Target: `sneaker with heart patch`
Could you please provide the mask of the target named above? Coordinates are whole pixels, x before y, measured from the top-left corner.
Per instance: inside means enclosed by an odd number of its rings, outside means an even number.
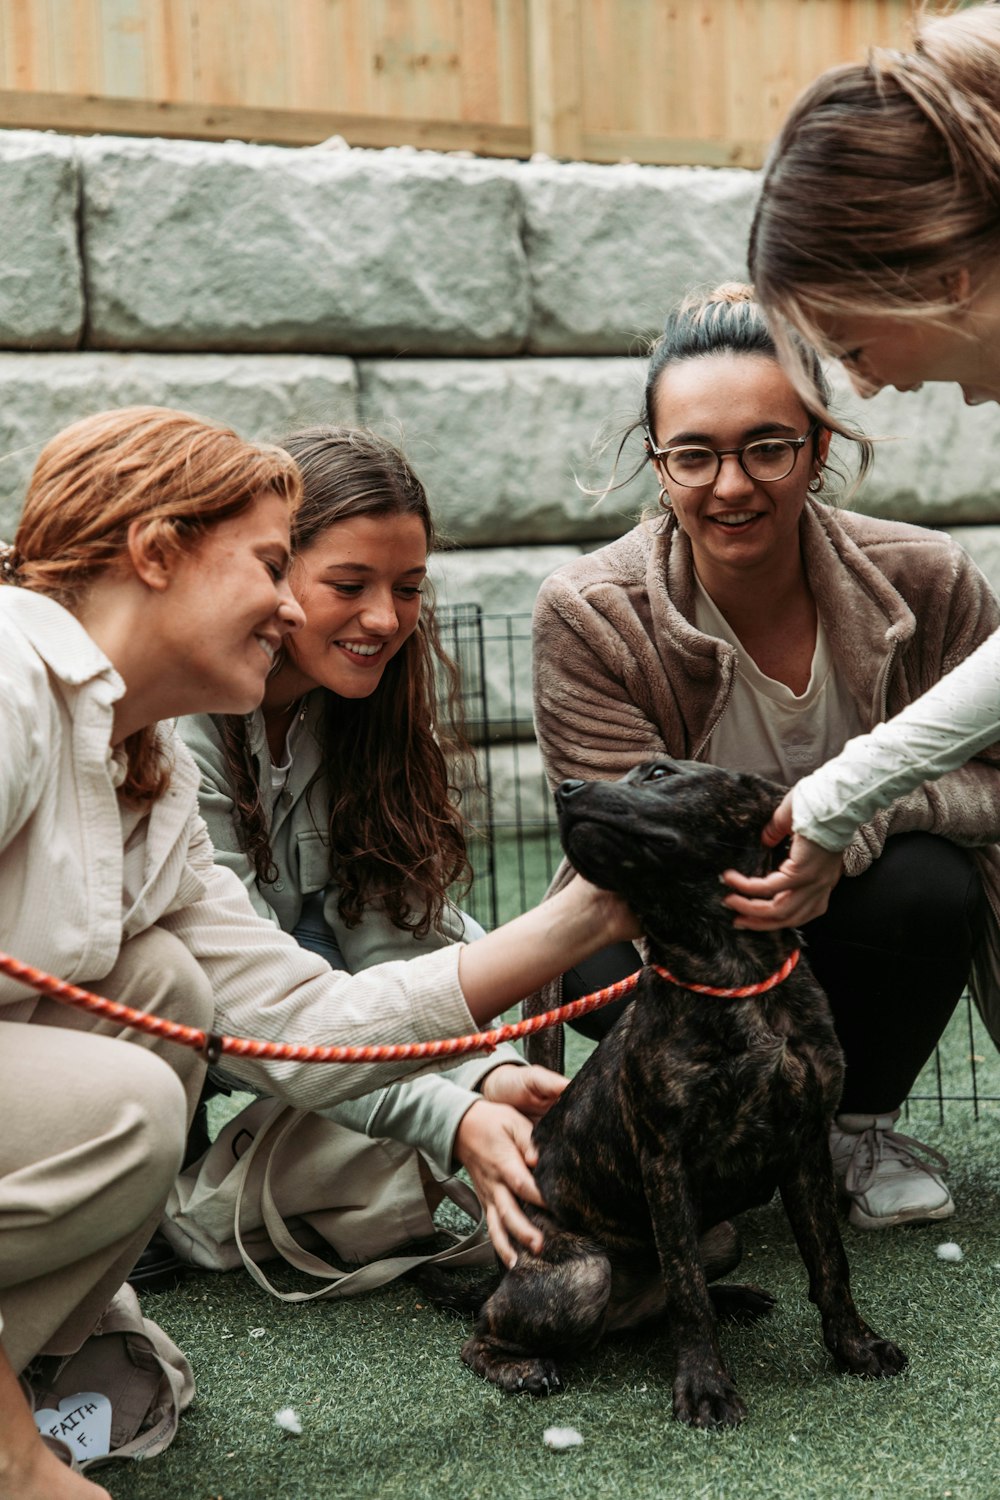
[[[936,1221],[950,1217],[956,1209],[948,1188],[933,1166],[947,1172],[948,1162],[938,1151],[893,1129],[901,1112],[897,1110],[880,1115],[838,1114],[829,1134],[835,1178],[842,1193],[850,1200],[849,1223],[861,1229],[879,1229],[904,1224]]]

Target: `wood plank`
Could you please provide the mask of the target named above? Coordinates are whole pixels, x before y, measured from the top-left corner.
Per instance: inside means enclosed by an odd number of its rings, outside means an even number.
[[[53,43],[51,51],[48,90],[77,92],[101,88],[100,29],[95,0],[48,0],[49,15],[59,23],[53,27]]]
[[[289,56],[287,72],[288,106],[296,109],[325,110],[335,104],[349,111],[359,107],[349,93],[354,71],[354,53],[346,45],[345,30],[349,11],[352,15],[356,7],[343,5],[340,0],[298,0],[288,9],[287,26]]]
[[[584,131],[581,138],[583,159],[600,163],[635,162],[648,165],[701,165],[715,167],[739,166],[756,168],[762,165],[769,142],[760,140],[716,139],[691,136],[670,137],[658,135],[645,136],[630,132],[612,132],[592,133]]]
[[[193,75],[194,91],[191,102],[238,107],[246,102],[244,95],[244,61],[238,19],[233,10],[219,0],[193,0],[191,15],[195,63]]]
[[[528,29],[527,0],[491,0],[496,19],[497,51],[497,71],[499,102],[497,118],[499,124],[529,125],[530,120],[530,95],[528,57]]]
[[[4,0],[5,21],[4,30],[8,49],[3,61],[3,80],[12,88],[47,89],[52,88],[51,49],[51,27],[47,8],[40,7],[31,0]]]
[[[98,0],[97,10],[100,44],[100,76],[95,78],[93,86],[112,96],[144,99],[150,96],[152,79],[147,75],[148,17],[144,0]]]
[[[377,147],[407,144],[438,151],[469,150],[490,156],[528,156],[532,148],[530,130],[525,126],[500,126],[490,122],[471,122],[425,119],[398,119],[337,112],[263,109],[236,106],[112,99],[95,95],[76,95],[0,90],[0,128],[46,128],[75,133],[112,133],[217,140],[229,138],[288,145],[314,145],[337,134],[353,145]]]
[[[460,62],[458,77],[460,96],[459,117],[463,119],[500,119],[500,94],[498,74],[499,44],[496,6],[477,0],[458,0],[458,51]]]
[[[581,0],[529,0],[528,11],[529,70],[532,132],[535,150],[556,157],[577,158],[581,153]]]
[[[237,102],[250,107],[289,108],[297,104],[289,77],[290,36],[287,22],[290,8],[287,0],[241,0],[243,14],[236,44],[241,55],[242,77]]]
[[[146,0],[149,18],[147,23],[150,40],[149,66],[151,81],[149,98],[158,101],[180,101],[196,99],[196,24],[193,12],[193,0]]]

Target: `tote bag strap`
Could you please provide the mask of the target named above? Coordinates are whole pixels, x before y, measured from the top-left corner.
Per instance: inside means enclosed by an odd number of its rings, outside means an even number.
[[[456,1236],[454,1243],[437,1252],[385,1257],[346,1272],[308,1250],[296,1240],[275,1202],[271,1170],[282,1146],[286,1144],[304,1118],[302,1112],[291,1108],[277,1113],[263,1127],[239,1161],[241,1169],[235,1207],[234,1228],[235,1241],[245,1268],[259,1285],[280,1301],[293,1303],[338,1299],[378,1288],[422,1264],[488,1265],[494,1258],[485,1223],[485,1213],[474,1191],[465,1183],[451,1177],[440,1185],[447,1196],[475,1221],[473,1229],[465,1236]],[[261,1215],[263,1224],[275,1249],[295,1268],[322,1280],[326,1284],[313,1291],[282,1291],[274,1285],[244,1243],[241,1231],[242,1207],[251,1167],[256,1157],[262,1156]]]

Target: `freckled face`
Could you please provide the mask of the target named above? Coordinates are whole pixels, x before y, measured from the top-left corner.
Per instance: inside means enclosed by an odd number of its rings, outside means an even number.
[[[305,614],[305,625],[288,643],[285,662],[267,699],[297,696],[320,685],[345,698],[363,698],[375,691],[389,663],[417,627],[421,606],[421,587],[426,576],[427,540],[422,521],[416,515],[365,515],[334,523],[294,560],[291,575],[292,589]]]
[[[261,702],[268,672],[284,641],[302,625],[303,615],[288,586],[289,516],[286,500],[273,493],[264,493],[246,510],[209,528],[196,549],[173,560],[170,585],[157,619],[159,645],[167,646],[183,682],[183,707],[173,706],[171,712],[249,712]]]
[[[704,582],[718,569],[757,569],[799,554],[798,526],[810,483],[828,446],[829,434],[823,431],[799,450],[790,473],[780,481],[756,481],[743,470],[735,454],[726,454],[714,482],[689,488],[672,481],[661,463],[654,460],[655,471],[666,489],[676,518],[690,539],[698,571]],[[813,421],[777,361],[764,356],[721,353],[681,361],[663,369],[653,396],[654,442],[658,449],[686,444],[702,445],[718,450],[733,449],[761,439],[798,439],[807,433]]]

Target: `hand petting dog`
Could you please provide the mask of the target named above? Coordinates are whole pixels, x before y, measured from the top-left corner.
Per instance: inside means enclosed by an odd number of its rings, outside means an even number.
[[[545,1207],[530,1169],[537,1163],[537,1150],[532,1141],[532,1127],[549,1109],[569,1083],[566,1077],[538,1065],[507,1064],[495,1069],[483,1079],[478,1089],[483,1098],[467,1109],[456,1135],[455,1156],[468,1172],[486,1213],[487,1226],[493,1246],[502,1262],[509,1267],[517,1260],[517,1242],[540,1254],[543,1243],[542,1231],[525,1216],[518,1199]]]
[[[843,871],[843,853],[826,850],[792,830],[792,797],[789,791],[762,832],[762,845],[773,848],[790,836],[789,854],[776,871],[764,876],[749,876],[734,869],[724,870],[722,878],[735,894],[725,897],[725,903],[735,914],[734,927],[748,930],[767,931],[788,927],[798,928],[827,911],[830,895]]]

